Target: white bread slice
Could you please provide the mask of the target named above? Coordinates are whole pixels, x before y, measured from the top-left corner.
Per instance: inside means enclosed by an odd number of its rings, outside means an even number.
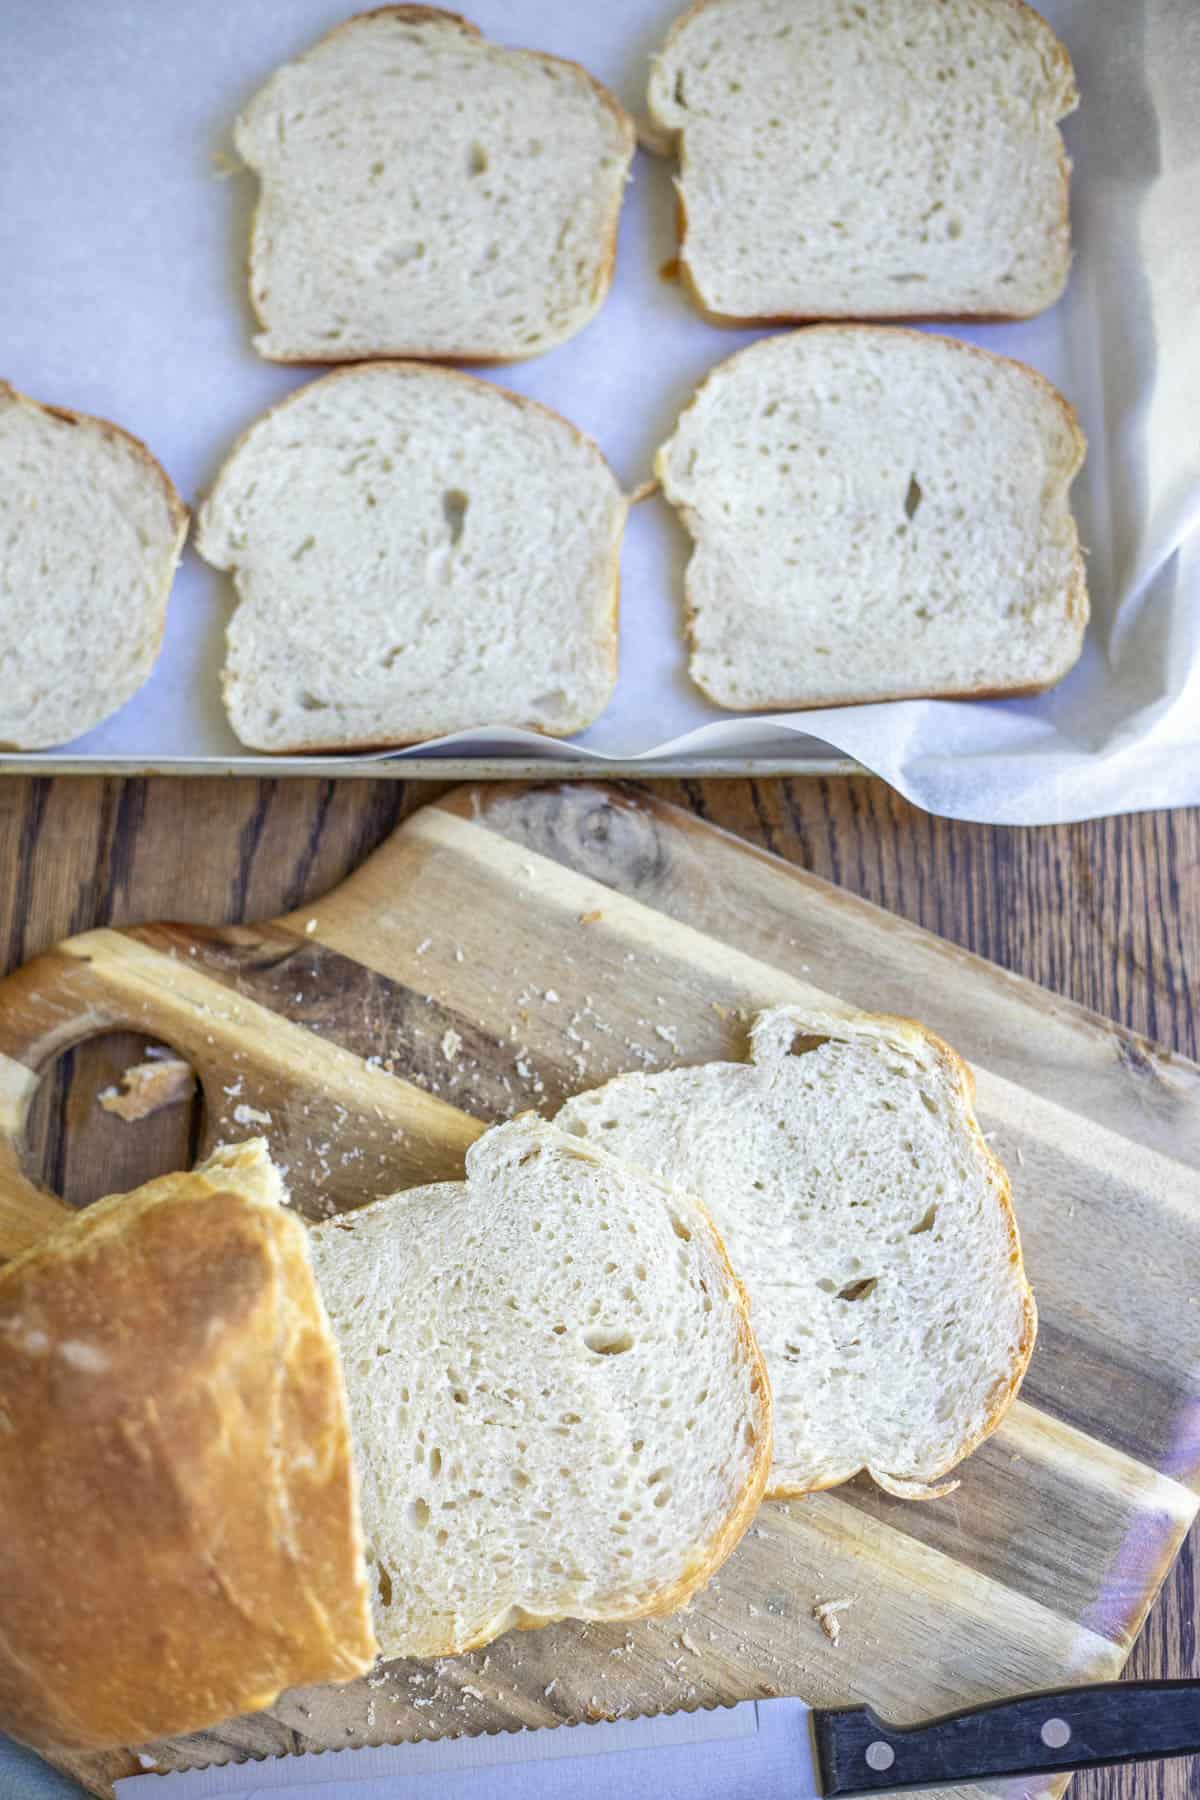
[[[788,1007],[760,1015],[751,1033],[752,1061],[623,1076],[566,1104],[556,1119],[558,1127],[698,1194],[708,1207],[746,1286],[773,1393],[775,1450],[767,1497],[798,1495],[839,1484],[865,1468],[882,1487],[921,1498],[997,1425],[1016,1393],[1032,1352],[1036,1322],[1004,1170],[983,1140],[973,1113],[973,1078],[957,1055],[924,1028],[902,1019],[820,1013]]]
[[[480,379],[419,364],[375,364],[337,372],[301,389],[250,427],[231,452],[198,519],[197,549],[210,563],[232,571],[241,602],[229,625],[223,694],[234,730],[246,745],[269,751],[396,746],[486,725],[515,725],[562,737],[582,729],[603,710],[615,685],[620,547],[629,505],[596,445],[556,414]]]
[[[251,238],[251,301],[264,328],[254,344],[273,360],[335,362],[384,356],[506,361],[539,354],[582,330],[602,304],[612,280],[619,213],[636,139],[632,122],[614,97],[575,63],[489,44],[464,18],[432,7],[400,5],[352,17],[271,78],[236,123],[235,146],[263,184]]]
[[[654,124],[679,150],[681,269],[702,309],[717,322],[733,324],[839,318],[1020,317],[1038,313],[1060,297],[1070,263],[1069,168],[1057,123],[1079,102],[1069,55],[1044,20],[1021,0],[700,0],[674,26],[653,66],[648,99]]]
[[[770,1460],[770,1402],[762,1363],[747,1321],[745,1299],[707,1214],[697,1203],[528,1117],[486,1133],[467,1153],[467,1182],[415,1189],[315,1228],[311,1245],[322,1293],[341,1346],[360,1474],[363,1520],[376,1594],[375,1627],[384,1656],[452,1654],[482,1645],[505,1631],[561,1619],[624,1619],[671,1612],[708,1579],[740,1539],[758,1505]]]
[[[0,381],[0,748],[36,750],[71,741],[124,706],[148,678],[158,656],[173,578],[187,530],[188,516],[170,479],[140,440],[105,420],[35,402]]]
[[[686,578],[692,678],[716,704],[732,710],[797,709],[929,696],[975,697],[1038,692],[1064,677],[1080,655],[1089,610],[1083,561],[1068,494],[1087,447],[1072,408],[1041,374],[945,336],[885,326],[825,326],[763,339],[713,370],[656,459],[657,475],[696,543]]]

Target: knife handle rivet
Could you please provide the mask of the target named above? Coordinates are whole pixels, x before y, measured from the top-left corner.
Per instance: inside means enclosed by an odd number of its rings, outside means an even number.
[[[1069,1743],[1072,1733],[1070,1725],[1063,1719],[1055,1717],[1048,1720],[1042,1725],[1040,1734],[1043,1744],[1050,1749],[1062,1749]]]
[[[865,1759],[869,1767],[875,1772],[882,1773],[890,1769],[895,1761],[895,1752],[892,1746],[881,1740],[877,1740],[868,1745],[865,1752]]]

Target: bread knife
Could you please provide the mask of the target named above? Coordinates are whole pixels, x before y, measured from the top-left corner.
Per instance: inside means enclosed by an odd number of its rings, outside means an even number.
[[[115,1783],[119,1800],[245,1800],[292,1795],[304,1800],[555,1800],[780,1800],[830,1800],[1009,1777],[1053,1776],[1096,1767],[1200,1753],[1200,1681],[1121,1682],[1035,1693],[957,1712],[917,1726],[891,1726],[869,1707],[810,1709],[800,1700],[768,1700],[692,1713],[292,1757],[179,1774],[138,1776]]]

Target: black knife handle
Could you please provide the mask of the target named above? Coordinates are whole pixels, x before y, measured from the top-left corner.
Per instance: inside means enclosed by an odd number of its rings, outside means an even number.
[[[815,1711],[812,1720],[824,1795],[831,1798],[915,1787],[937,1787],[1001,1776],[1026,1776],[1200,1753],[1200,1681],[1118,1682],[1042,1692],[958,1712],[916,1727],[899,1728],[886,1724],[870,1707]]]

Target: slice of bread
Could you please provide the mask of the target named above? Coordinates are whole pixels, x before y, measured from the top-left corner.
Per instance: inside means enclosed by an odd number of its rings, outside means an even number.
[[[888,1490],[920,1498],[995,1428],[1016,1393],[1033,1349],[1037,1315],[1023,1269],[1007,1176],[981,1136],[973,1111],[973,1077],[949,1046],[909,1020],[781,1009],[761,1015],[751,1032],[752,1061],[623,1076],[566,1104],[556,1125],[698,1195],[710,1209],[749,1292],[753,1325],[764,1353],[773,1393],[775,1450],[767,1497],[795,1496],[839,1484],[864,1469]]]
[[[262,181],[250,257],[251,300],[263,329],[254,344],[273,360],[335,362],[387,356],[513,361],[541,353],[582,330],[602,304],[612,280],[619,212],[636,140],[632,122],[613,96],[576,64],[488,43],[458,15],[423,6],[390,6],[349,19],[270,79],[235,125],[236,149]]]
[[[363,1520],[375,1586],[376,1629],[384,1655],[429,1657],[478,1647],[513,1627],[532,1627],[565,1617],[596,1621],[669,1613],[710,1577],[741,1537],[757,1507],[770,1462],[770,1405],[763,1365],[748,1325],[745,1299],[707,1214],[694,1202],[529,1118],[487,1132],[467,1153],[467,1182],[414,1190],[319,1226],[313,1233],[314,1264],[343,1355],[361,1480]]]
[[[596,446],[555,413],[479,379],[418,364],[376,364],[338,372],[303,388],[252,425],[233,449],[198,520],[197,549],[209,562],[232,571],[241,602],[229,625],[223,693],[233,728],[244,744],[270,752],[397,746],[486,725],[524,726],[557,737],[580,731],[603,710],[615,685],[620,547],[629,505]]]
[[[674,25],[653,67],[648,101],[655,125],[679,150],[681,266],[699,304],[717,322],[735,324],[839,318],[1021,317],[1037,313],[1058,299],[1070,270],[1069,167],[1057,124],[1078,101],[1069,55],[1044,20],[1021,0],[701,0]]]
[[[1079,658],[1089,612],[1084,567],[1068,492],[1087,449],[1072,407],[1042,376],[1020,364],[946,337],[893,327],[827,325],[761,340],[712,371],[655,463],[665,492],[696,543],[686,576],[692,678],[717,705],[736,711],[799,709],[913,697],[971,697],[1038,692],[1062,678]]]
[[[338,1355],[311,1271],[306,1228],[279,1204],[283,1187],[261,1140],[217,1153],[195,1173],[171,1175],[90,1207],[0,1272],[0,1728],[42,1748],[107,1749],[190,1731],[269,1705],[289,1685],[348,1679],[370,1668],[375,1655],[347,1413]]]
[[[108,421],[37,403],[0,382],[0,749],[37,750],[68,742],[91,729],[123,706],[149,677],[158,656],[172,583],[189,519],[171,480],[141,442]]]

